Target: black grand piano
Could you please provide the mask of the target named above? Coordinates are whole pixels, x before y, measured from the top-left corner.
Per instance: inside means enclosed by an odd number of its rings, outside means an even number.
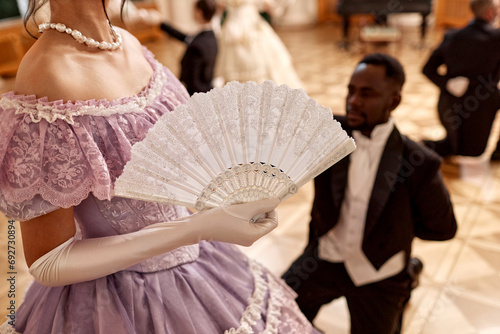
[[[357,14],[371,14],[376,18],[377,22],[382,23],[386,22],[388,14],[409,13],[420,13],[422,16],[421,35],[422,39],[425,37],[427,24],[426,19],[432,10],[432,0],[338,0],[337,13],[343,17],[343,32],[344,40],[347,40],[349,27],[349,16]]]

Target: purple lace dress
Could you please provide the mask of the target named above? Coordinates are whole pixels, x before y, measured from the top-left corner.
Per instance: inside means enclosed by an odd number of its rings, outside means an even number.
[[[151,53],[144,48],[145,56],[154,68],[154,74],[149,84],[139,95],[115,100],[63,102],[9,93],[3,95],[0,101],[0,210],[9,218],[25,220],[53,211],[60,207],[74,206],[77,238],[92,238],[128,233],[153,223],[171,220],[190,214],[186,208],[112,197],[113,183],[130,157],[131,146],[142,139],[158,118],[189,98],[185,89],[169,71],[156,61]],[[250,260],[230,244],[202,242],[196,245],[186,246],[147,260],[125,270],[95,280],[59,287],[46,287],[35,281],[28,290],[24,301],[16,314],[14,329],[5,322],[0,328],[1,333],[59,334],[108,333],[132,334],[163,333],[187,334],[194,333],[316,333],[294,303],[295,295],[280,279],[276,278],[258,264]]]

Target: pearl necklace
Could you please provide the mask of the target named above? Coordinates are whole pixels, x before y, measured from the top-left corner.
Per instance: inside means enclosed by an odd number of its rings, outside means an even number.
[[[54,23],[46,22],[39,25],[39,31],[42,32],[51,29],[57,30],[58,32],[65,33],[71,36],[80,43],[85,43],[89,47],[94,48],[98,48],[102,50],[110,50],[112,51],[118,49],[122,44],[122,38],[120,34],[113,28],[115,27],[110,26],[113,37],[113,42],[109,43],[104,41],[99,42],[85,36],[79,31],[74,29],[68,28],[62,23]]]

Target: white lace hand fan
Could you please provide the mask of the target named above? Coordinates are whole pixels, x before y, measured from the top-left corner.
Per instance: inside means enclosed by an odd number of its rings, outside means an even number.
[[[115,196],[194,207],[197,210],[224,205],[248,202],[275,196],[282,200],[295,193],[297,189],[354,150],[354,142],[333,118],[331,110],[320,105],[300,89],[292,89],[285,85],[277,86],[270,80],[261,84],[232,82],[221,88],[216,88],[207,93],[194,94],[186,104],[177,106],[173,112],[164,114],[148,132],[145,139],[133,146],[131,159],[126,165],[123,173],[115,182]]]

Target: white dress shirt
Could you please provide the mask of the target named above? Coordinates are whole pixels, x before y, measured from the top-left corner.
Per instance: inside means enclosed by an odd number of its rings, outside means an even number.
[[[358,131],[353,131],[352,135],[356,143],[357,149],[350,155],[350,163],[348,171],[348,179],[345,196],[340,211],[339,220],[335,227],[319,239],[319,257],[324,260],[332,262],[343,262],[352,281],[357,286],[376,282],[395,275],[405,268],[405,255],[403,250],[394,255],[377,270],[363,252],[362,247],[367,211],[380,160],[388,138],[394,128],[394,121],[390,118],[387,123],[377,125],[373,130],[370,138],[363,135]]]

